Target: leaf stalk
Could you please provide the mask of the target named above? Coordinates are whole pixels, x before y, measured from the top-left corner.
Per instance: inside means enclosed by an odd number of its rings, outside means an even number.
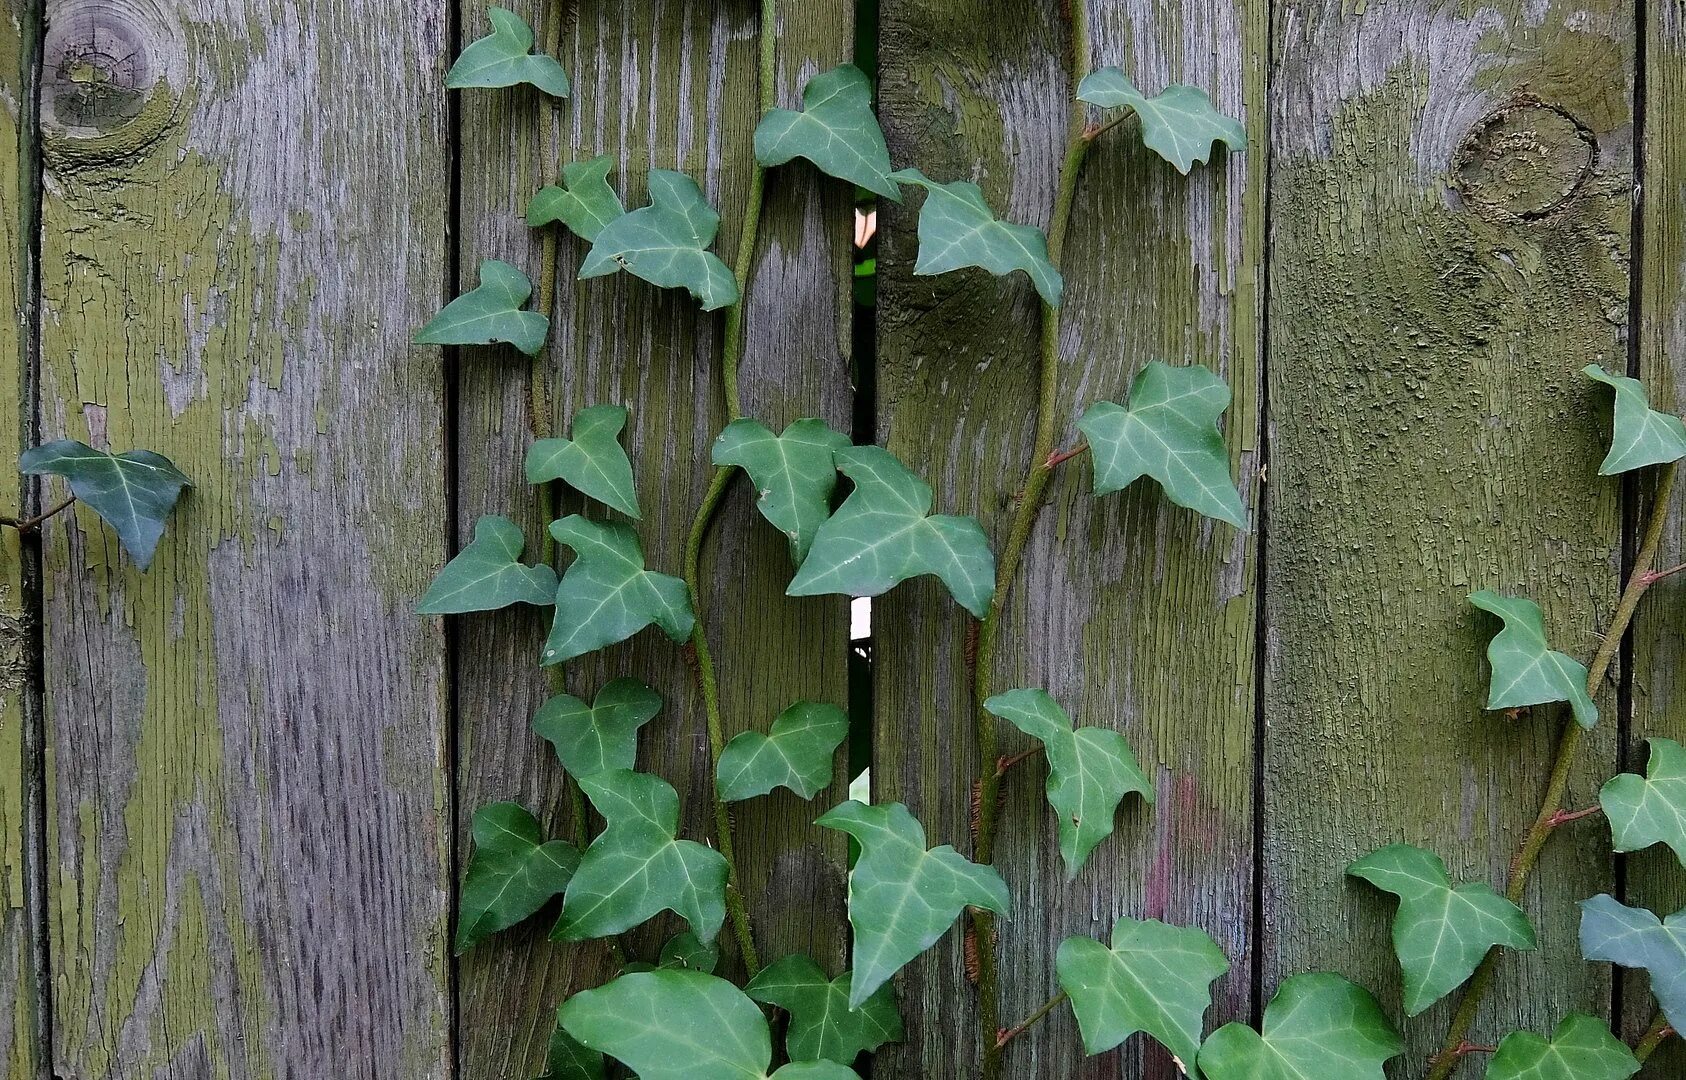
[[[1070,997],[1062,990],[1051,998],[1015,1027],[1000,1031],[997,1036],[995,1045],[998,1051],[1009,1042],[1037,1024]]]
[[[1665,1016],[1660,1011],[1635,1047],[1634,1056],[1642,1066],[1662,1043],[1676,1034],[1675,1030],[1668,1022]]]
[[[77,501],[75,496],[71,495],[51,508],[32,517],[24,518],[6,517],[0,516],[0,526],[10,527],[23,534],[36,530],[42,523],[68,508]]]

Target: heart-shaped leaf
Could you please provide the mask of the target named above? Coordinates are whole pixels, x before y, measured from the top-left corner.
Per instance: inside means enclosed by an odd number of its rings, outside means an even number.
[[[1069,937],[1058,948],[1056,967],[1061,987],[1069,996],[1089,1056],[1110,1050],[1138,1031],[1149,1034],[1193,1070],[1202,1032],[1204,1013],[1211,1003],[1210,984],[1230,968],[1226,958],[1210,937],[1198,929],[1172,926],[1158,921],[1118,918],[1112,932],[1111,947],[1086,937]]]
[[[1146,97],[1117,67],[1106,67],[1088,74],[1079,85],[1077,99],[1106,108],[1127,107],[1139,116],[1143,143],[1186,175],[1195,162],[1207,163],[1213,145],[1220,141],[1233,151],[1244,150],[1247,142],[1244,124],[1216,110],[1205,90],[1188,85],[1172,85],[1154,97]]]
[[[556,613],[543,653],[543,664],[558,664],[628,638],[648,625],[657,624],[677,643],[689,638],[694,624],[687,586],[680,579],[645,569],[642,549],[632,528],[619,523],[595,523],[575,514],[550,524],[552,538],[573,550],[577,556],[563,574],[556,593]]]
[[[1625,906],[1606,894],[1581,902],[1580,947],[1587,960],[1606,961],[1628,968],[1645,969],[1650,973],[1650,987],[1671,1027],[1686,1031],[1686,908],[1662,919],[1646,909]]]
[[[548,185],[540,189],[529,202],[526,217],[528,226],[538,228],[559,221],[574,234],[587,241],[594,241],[605,226],[626,212],[617,194],[606,179],[614,164],[613,155],[605,154],[585,161],[568,163],[563,169],[563,186]]]
[[[717,765],[717,787],[723,801],[738,801],[765,795],[781,785],[807,800],[832,783],[834,751],[848,738],[849,717],[836,705],[801,701],[784,710],[773,723],[767,735],[748,730],[734,737],[722,752]]]
[[[959,604],[981,619],[986,614],[994,589],[995,561],[978,521],[970,517],[928,516],[933,502],[932,490],[886,450],[870,445],[835,450],[834,459],[839,469],[854,482],[854,489],[835,513],[819,527],[808,555],[786,591],[793,596],[841,593],[857,597],[877,596],[908,578],[928,574],[939,576]]]
[[[1492,671],[1487,710],[1500,710],[1568,700],[1577,723],[1586,729],[1596,725],[1599,713],[1588,692],[1588,670],[1566,654],[1549,649],[1541,609],[1527,598],[1503,596],[1486,589],[1468,596],[1470,604],[1500,617],[1505,626],[1489,643],[1487,654]]]
[[[904,1036],[903,1024],[891,985],[881,986],[859,1009],[851,1009],[848,1002],[849,971],[831,980],[808,956],[797,954],[781,958],[754,977],[744,990],[751,999],[783,1008],[791,1015],[785,1041],[789,1058],[794,1061],[830,1060],[848,1066],[860,1053],[872,1051],[887,1042],[900,1041]]]
[[[652,170],[649,175],[651,205],[629,212],[606,223],[598,233],[578,275],[582,280],[603,276],[623,268],[638,277],[660,287],[684,287],[709,311],[736,303],[739,289],[731,272],[719,258],[707,250],[718,232],[719,216],[705,201],[694,180],[684,174],[667,170]]]
[[[1614,1037],[1605,1022],[1582,1013],[1571,1013],[1562,1022],[1549,1042],[1530,1032],[1518,1031],[1505,1036],[1489,1063],[1484,1080],[1625,1080],[1640,1070],[1641,1066],[1627,1046]]]
[[[854,967],[850,985],[849,1008],[859,1008],[899,969],[935,943],[968,905],[1005,915],[1011,903],[1005,884],[993,867],[974,864],[946,845],[927,851],[924,829],[903,804],[867,805],[852,800],[843,803],[819,818],[816,824],[847,833],[858,842],[861,852],[849,877],[848,918],[854,933]]]
[[[591,705],[566,693],[552,697],[538,710],[533,723],[534,731],[552,744],[563,767],[572,776],[579,778],[614,770],[631,770],[635,763],[638,730],[661,710],[662,700],[654,690],[634,678],[618,678],[603,686]]]
[[[478,809],[471,825],[475,846],[461,888],[456,951],[459,955],[487,936],[510,927],[531,916],[567,887],[581,858],[575,847],[562,841],[545,841],[538,823],[524,807],[512,802],[499,802]]]
[[[1240,1023],[1227,1024],[1209,1037],[1198,1054],[1198,1064],[1208,1080],[1384,1080],[1384,1063],[1403,1052],[1403,1041],[1368,991],[1333,973],[1298,974],[1284,981],[1264,1012],[1262,1035]]]
[[[1686,748],[1669,739],[1655,738],[1648,741],[1650,756],[1647,776],[1625,773],[1609,780],[1600,791],[1599,802],[1611,826],[1615,852],[1632,852],[1660,843],[1670,846],[1682,865],[1686,867]]]
[[[1058,818],[1061,853],[1068,870],[1068,879],[1075,878],[1094,847],[1113,831],[1115,811],[1127,793],[1134,791],[1150,804],[1153,800],[1153,788],[1123,736],[1116,731],[1095,727],[1074,728],[1070,718],[1051,696],[1041,689],[1016,689],[988,698],[983,707],[1043,744],[1050,768],[1045,793]]]
[[[536,356],[543,348],[550,323],[546,314],[522,310],[533,291],[530,280],[519,269],[498,260],[488,259],[481,262],[479,286],[449,303],[415,337],[416,344],[463,345],[488,345],[500,342],[508,343],[529,356]]]
[[[769,111],[754,132],[754,148],[757,161],[764,166],[779,166],[796,157],[806,158],[823,172],[899,202],[900,189],[890,178],[891,164],[884,137],[872,107],[871,85],[866,76],[852,64],[845,64],[810,79],[803,89],[803,112],[776,109]]]
[[[546,1071],[535,1080],[606,1080],[607,1073],[604,1059],[602,1054],[583,1045],[569,1035],[558,1020],[549,1041],[546,1060]]]
[[[57,440],[23,452],[18,459],[18,471],[26,475],[56,475],[65,478],[74,497],[89,507],[117,533],[119,541],[139,569],[144,571],[150,564],[164,530],[164,523],[184,489],[192,486],[192,481],[162,455],[146,450],[132,450],[119,454],[104,453],[75,440]]]
[[[518,561],[526,542],[519,527],[504,517],[486,514],[477,521],[473,540],[441,570],[418,606],[419,615],[454,614],[498,609],[520,603],[546,607],[554,603],[558,577],[549,565],[527,566]]]
[[[1678,417],[1651,409],[1647,393],[1640,380],[1609,374],[1595,363],[1582,369],[1588,377],[1611,387],[1615,393],[1613,431],[1610,449],[1599,469],[1600,475],[1612,475],[1651,465],[1674,462],[1686,457],[1686,424]]]
[[[909,168],[889,174],[892,181],[922,186],[928,192],[919,214],[918,231],[919,248],[914,271],[915,275],[934,275],[968,267],[978,267],[1000,277],[1018,269],[1028,275],[1045,303],[1057,307],[1062,301],[1063,277],[1050,261],[1045,234],[1036,228],[997,220],[977,185],[964,181],[937,183],[918,170]]]
[[[1522,910],[1484,883],[1467,883],[1454,887],[1442,860],[1434,853],[1406,844],[1393,844],[1379,849],[1348,865],[1346,872],[1400,898],[1392,930],[1393,944],[1404,974],[1404,1002],[1407,1014],[1414,1017],[1463,983],[1493,946],[1500,945],[1519,950],[1533,950],[1536,944],[1534,931]]]
[[[1157,481],[1174,504],[1245,529],[1247,512],[1231,479],[1229,454],[1216,423],[1232,399],[1227,385],[1215,374],[1201,366],[1172,367],[1156,360],[1143,367],[1133,382],[1128,409],[1109,401],[1097,402],[1087,410],[1078,425],[1089,443],[1096,497],[1125,488],[1143,475]]]
[[[821,419],[806,418],[790,423],[778,437],[756,420],[745,418],[731,422],[716,438],[711,459],[716,466],[737,466],[746,470],[758,493],[757,508],[763,517],[788,537],[794,563],[800,566],[811,547],[816,532],[828,516],[837,473],[833,452],[850,447],[849,438],[830,429]]]
[[[530,447],[524,464],[528,481],[533,485],[560,479],[583,494],[635,519],[640,517],[631,463],[618,438],[626,423],[629,412],[621,406],[605,405],[586,408],[574,416],[572,439],[558,438],[539,440]]]
[[[552,97],[568,98],[570,90],[569,79],[558,61],[547,55],[530,55],[534,42],[534,35],[528,24],[512,11],[494,6],[487,9],[493,32],[468,44],[448,73],[446,83],[448,89],[507,87],[523,83],[532,85]]]

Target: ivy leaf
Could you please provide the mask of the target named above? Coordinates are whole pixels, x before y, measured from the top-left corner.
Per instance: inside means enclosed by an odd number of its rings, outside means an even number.
[[[1418,1015],[1467,980],[1491,947],[1498,945],[1525,951],[1536,948],[1535,933],[1523,911],[1483,882],[1453,886],[1442,859],[1431,852],[1406,844],[1393,844],[1379,849],[1348,865],[1346,872],[1398,897],[1400,901],[1392,929],[1394,948],[1404,972],[1404,1003],[1408,1016]]]
[[[1599,802],[1611,826],[1615,852],[1634,852],[1658,843],[1667,844],[1686,867],[1686,749],[1670,739],[1648,739],[1650,754],[1647,776],[1625,773],[1611,779],[1600,789]]]
[[[512,11],[494,6],[487,11],[493,28],[490,34],[471,43],[465,48],[447,75],[446,85],[448,89],[507,87],[527,83],[555,98],[568,98],[570,90],[569,80],[559,62],[547,55],[529,55],[534,45],[534,35],[528,24]]]
[[[918,231],[919,248],[914,271],[915,275],[934,275],[968,267],[979,267],[1000,277],[1018,269],[1027,273],[1044,302],[1057,308],[1061,302],[1064,279],[1050,261],[1045,234],[1036,228],[997,220],[977,185],[964,181],[937,183],[917,169],[909,168],[889,174],[890,180],[924,187],[928,193],[919,214]]]
[[[1078,422],[1091,450],[1096,497],[1120,490],[1144,475],[1156,480],[1175,504],[1243,529],[1246,525],[1246,511],[1231,479],[1228,451],[1216,422],[1232,400],[1228,386],[1215,374],[1201,366],[1172,367],[1156,360],[1142,369],[1133,382],[1128,409],[1109,401],[1095,402]]]
[[[791,596],[841,593],[857,597],[877,596],[910,577],[936,574],[962,606],[980,619],[986,614],[994,588],[995,562],[983,532],[974,517],[928,516],[933,500],[932,490],[889,452],[873,445],[838,449],[833,455],[838,467],[856,485],[837,512],[820,526],[808,555],[786,591]]]
[[[1078,87],[1077,99],[1105,108],[1128,107],[1139,116],[1143,143],[1186,175],[1195,161],[1207,163],[1214,143],[1221,141],[1233,151],[1244,150],[1247,142],[1244,124],[1217,111],[1204,89],[1186,85],[1173,85],[1151,98],[1141,93],[1117,67],[1104,67],[1085,77]]]
[[[519,527],[502,516],[484,515],[477,521],[473,540],[441,570],[416,609],[420,615],[454,614],[493,610],[521,603],[544,607],[553,604],[558,579],[549,565],[527,566],[518,561],[526,542]]]
[[[119,454],[104,453],[78,441],[66,439],[50,442],[23,452],[18,459],[19,472],[26,475],[56,475],[65,478],[73,495],[113,528],[121,544],[140,570],[148,569],[163,533],[165,521],[185,488],[192,487],[192,481],[163,456],[152,451],[136,449]]]
[[[1613,475],[1650,465],[1674,462],[1686,456],[1686,425],[1679,417],[1651,409],[1647,393],[1640,380],[1610,374],[1594,363],[1582,369],[1585,375],[1612,388],[1615,393],[1612,445],[1599,469],[1599,475]]]
[[[508,343],[529,356],[536,356],[543,348],[550,323],[546,314],[521,310],[532,293],[531,281],[519,269],[498,260],[488,259],[480,264],[480,286],[452,301],[421,329],[414,340],[418,344],[461,345],[488,345],[500,342]]]
[[[661,710],[663,700],[650,687],[633,678],[617,678],[601,688],[591,706],[568,694],[555,695],[543,704],[533,720],[534,731],[552,744],[564,769],[576,779],[614,770],[630,770],[634,767],[638,730]]]
[[[1061,988],[1070,996],[1087,1055],[1103,1054],[1140,1030],[1160,1042],[1192,1070],[1200,1042],[1204,1013],[1211,1003],[1210,984],[1230,968],[1221,950],[1208,935],[1197,929],[1172,926],[1158,921],[1118,918],[1113,929],[1111,948],[1087,937],[1069,937],[1060,944],[1055,962]]]
[[[659,955],[659,966],[664,969],[680,969],[712,973],[717,965],[719,957],[718,947],[712,943],[704,944],[693,932],[683,931],[669,939],[663,946]]]
[[[1092,850],[1113,831],[1115,811],[1127,793],[1134,791],[1151,805],[1154,791],[1122,734],[1095,726],[1074,729],[1070,718],[1051,696],[1041,689],[1017,689],[987,698],[983,707],[1044,744],[1049,766],[1045,795],[1058,816],[1061,853],[1068,869],[1068,880],[1075,878]]]
[[[605,226],[626,212],[617,194],[606,179],[614,164],[613,155],[605,154],[585,161],[567,163],[563,169],[563,186],[545,185],[529,201],[526,217],[527,224],[536,229],[559,221],[576,236],[593,242]]]
[[[548,1045],[546,1072],[535,1080],[606,1080],[606,1069],[603,1055],[583,1045],[569,1035],[558,1020]]]
[[[1487,654],[1492,671],[1487,710],[1498,710],[1568,700],[1575,719],[1585,729],[1597,724],[1598,712],[1587,690],[1588,670],[1566,654],[1549,649],[1541,609],[1527,598],[1502,596],[1487,589],[1469,595],[1470,604],[1500,617],[1505,626],[1489,643]]]
[[[1333,973],[1304,973],[1285,980],[1265,1010],[1261,1034],[1238,1022],[1225,1025],[1207,1039],[1198,1056],[1198,1065],[1211,1080],[1384,1080],[1383,1063],[1403,1052],[1403,1041],[1368,991]]]
[[[545,841],[537,821],[525,808],[514,802],[497,802],[478,809],[471,824],[475,847],[461,887],[458,931],[455,950],[459,955],[489,935],[508,928],[533,915],[553,897],[565,890],[580,861],[579,851],[564,841]]]
[[[781,786],[808,800],[832,782],[834,752],[848,737],[849,720],[837,705],[801,701],[784,710],[773,723],[767,735],[748,730],[734,737],[721,753],[717,769],[719,795],[725,801],[739,801],[764,795]]]
[[[797,157],[804,157],[826,174],[849,182],[900,203],[900,189],[890,178],[891,163],[882,131],[872,108],[872,89],[866,76],[852,64],[845,64],[810,79],[803,89],[803,112],[775,109],[768,112],[754,131],[754,148],[757,161],[764,166],[779,166]]]
[[[559,438],[539,440],[530,447],[525,464],[528,483],[539,484],[560,479],[578,491],[634,519],[640,518],[631,462],[617,439],[627,423],[628,411],[621,406],[604,405],[586,408],[573,417],[573,439]]]
[[[659,777],[625,770],[614,770],[576,779],[606,823],[605,830],[588,846],[566,891],[561,917],[552,933],[553,939],[569,941],[612,935],[639,925],[666,909],[684,918],[699,941],[712,943],[724,919],[727,864],[718,852],[703,844],[675,838],[680,805],[675,790]]]
[[[638,277],[660,287],[684,287],[709,311],[738,302],[738,288],[732,273],[719,258],[707,250],[718,232],[719,216],[705,201],[695,182],[683,173],[666,170],[652,170],[649,175],[651,204],[618,217],[603,225],[583,263],[578,277],[583,280],[606,275],[623,268]]]
[[[789,538],[793,562],[799,566],[806,557],[818,529],[828,516],[837,473],[833,452],[850,447],[849,438],[832,430],[820,419],[806,418],[790,423],[778,437],[756,420],[745,418],[731,422],[718,436],[713,446],[712,461],[716,466],[738,466],[747,471],[759,494],[756,506],[761,515]]]
[[[1627,1046],[1614,1037],[1604,1022],[1582,1013],[1571,1013],[1561,1022],[1550,1043],[1531,1032],[1517,1031],[1506,1036],[1490,1060],[1484,1080],[1626,1080],[1640,1070],[1641,1066]]]
[[[849,877],[849,920],[854,932],[854,966],[850,985],[849,1008],[859,1008],[900,968],[935,943],[969,904],[1004,916],[1011,905],[1006,886],[993,867],[974,864],[946,845],[927,851],[924,829],[903,804],[866,805],[850,799],[822,816],[816,823],[851,835],[862,849]]]
[[[849,971],[830,980],[810,957],[800,954],[783,957],[757,974],[744,989],[751,999],[782,1008],[791,1015],[786,1040],[788,1056],[794,1061],[829,1060],[848,1066],[861,1053],[875,1050],[883,1044],[904,1039],[903,1023],[891,985],[880,986],[859,1009],[851,1009],[848,1002]]]
[[[1580,947],[1585,959],[1610,962],[1628,968],[1648,969],[1651,989],[1661,1007],[1669,1024],[1679,1030],[1686,1030],[1686,908],[1661,920],[1649,910],[1625,906],[1606,894],[1581,902]]]
[[[543,652],[543,664],[558,664],[628,638],[650,624],[657,624],[675,641],[682,642],[690,636],[694,623],[687,587],[680,579],[645,569],[642,549],[632,528],[620,523],[595,523],[575,514],[550,524],[552,538],[573,550],[577,556],[563,574],[556,595],[556,614]]]

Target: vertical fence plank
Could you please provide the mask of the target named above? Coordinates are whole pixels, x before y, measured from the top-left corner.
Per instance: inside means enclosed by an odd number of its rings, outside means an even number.
[[[438,353],[406,349],[405,338],[441,295],[448,176],[442,89],[443,11],[359,0],[294,3],[49,0],[44,79],[43,426],[47,437],[67,436],[116,450],[147,446],[168,455],[194,479],[148,574],[139,573],[95,516],[83,510],[53,520],[44,539],[55,1072],[78,1077],[445,1077],[447,1070],[446,928],[443,637],[410,609],[444,547],[442,384]]]

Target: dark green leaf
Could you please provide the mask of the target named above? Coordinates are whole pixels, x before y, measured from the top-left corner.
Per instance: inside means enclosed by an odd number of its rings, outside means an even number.
[[[474,815],[472,829],[475,845],[461,888],[456,951],[459,955],[487,936],[510,927],[531,916],[567,886],[581,858],[575,847],[559,840],[546,842],[536,820],[519,803],[501,802],[482,807]]]
[[[1627,968],[1646,969],[1650,974],[1650,986],[1668,1021],[1677,1030],[1686,1030],[1686,908],[1660,920],[1650,910],[1625,906],[1606,894],[1581,902],[1580,942],[1582,954],[1588,960],[1607,961]]]
[[[532,293],[531,281],[520,270],[504,262],[488,259],[480,264],[480,286],[451,302],[418,333],[414,341],[419,344],[462,345],[487,345],[505,341],[530,356],[539,354],[544,345],[549,325],[547,314],[521,310]]]
[[[694,624],[687,587],[680,579],[645,569],[642,550],[633,529],[620,523],[594,523],[576,514],[550,524],[551,536],[574,551],[577,556],[563,574],[556,595],[556,613],[542,658],[545,665],[566,661],[630,637],[648,625],[659,625],[675,642],[688,639]]]
[[[1639,1071],[1641,1066],[1629,1049],[1613,1036],[1604,1022],[1582,1013],[1571,1013],[1561,1022],[1550,1043],[1531,1032],[1517,1031],[1506,1036],[1489,1062],[1484,1080],[1624,1080]]]
[[[662,700],[654,690],[634,678],[619,678],[603,686],[592,705],[565,693],[551,698],[539,709],[533,723],[534,731],[552,744],[564,769],[576,779],[612,770],[629,770],[634,768],[638,730],[661,710]]]
[[[1502,596],[1486,589],[1468,596],[1471,604],[1500,617],[1505,626],[1490,642],[1487,653],[1492,671],[1487,709],[1499,710],[1560,701],[1570,701],[1575,720],[1585,729],[1596,725],[1599,713],[1587,690],[1588,670],[1566,654],[1549,649],[1541,609],[1526,598]]]
[[[26,451],[19,457],[18,471],[27,475],[56,475],[65,478],[73,495],[102,518],[117,533],[120,543],[141,571],[150,565],[164,530],[164,524],[184,488],[192,487],[192,481],[163,456],[147,450],[132,450],[119,454],[104,453],[75,440],[57,440]]]
[[[849,448],[849,438],[830,429],[822,420],[810,418],[796,420],[777,436],[759,422],[745,418],[729,423],[714,443],[712,459],[716,466],[736,465],[745,469],[758,492],[757,509],[766,520],[784,533],[790,543],[793,561],[799,566],[805,558],[816,533],[830,512],[830,499],[836,483],[837,470],[833,459],[834,451]]]
[[[1088,1055],[1109,1051],[1139,1030],[1155,1038],[1192,1069],[1202,1034],[1204,1013],[1211,1003],[1210,984],[1228,970],[1227,958],[1207,934],[1197,929],[1172,926],[1158,921],[1119,918],[1113,929],[1111,947],[1085,937],[1067,937],[1058,948],[1056,966],[1061,987],[1070,997]]]
[[[1611,827],[1615,851],[1632,852],[1660,843],[1668,845],[1686,867],[1686,750],[1672,740],[1656,738],[1649,740],[1650,756],[1647,777],[1624,773],[1610,780],[1601,789],[1599,801]]]
[[[882,1044],[904,1038],[903,1024],[891,985],[882,986],[859,1009],[851,1009],[848,1002],[849,971],[831,980],[808,956],[797,954],[783,957],[756,975],[745,988],[750,998],[785,1009],[791,1016],[786,1038],[788,1056],[794,1061],[830,1060],[848,1066],[860,1053],[875,1050]]]
[[[1195,162],[1207,163],[1214,143],[1221,141],[1233,151],[1246,149],[1246,134],[1244,124],[1217,111],[1205,90],[1185,85],[1173,85],[1151,98],[1141,93],[1117,67],[1106,67],[1087,75],[1079,86],[1078,99],[1106,108],[1129,107],[1139,116],[1143,143],[1186,175]]]
[[[594,241],[605,226],[626,212],[617,194],[606,179],[614,164],[613,155],[605,154],[598,157],[565,165],[563,171],[564,186],[547,185],[539,190],[529,202],[526,219],[529,226],[537,228],[559,221],[574,234],[587,241]]]
[[[1197,1062],[1208,1080],[1384,1080],[1383,1063],[1403,1052],[1403,1042],[1368,991],[1332,973],[1306,973],[1285,980],[1264,1012],[1262,1036],[1241,1023],[1229,1023],[1213,1034],[1202,1047]]]
[[[454,614],[497,609],[519,603],[546,606],[553,604],[558,578],[549,565],[525,566],[518,560],[526,543],[519,527],[502,516],[485,515],[476,522],[474,540],[441,570],[417,608],[418,614]]]
[[[719,795],[725,801],[739,801],[767,794],[781,785],[807,800],[832,782],[834,752],[848,738],[848,716],[835,705],[802,701],[784,710],[774,722],[768,735],[752,731],[744,732],[733,738],[720,756],[717,769]]]
[[[1675,462],[1686,456],[1686,424],[1678,417],[1651,409],[1645,388],[1639,380],[1609,374],[1595,363],[1582,369],[1588,377],[1611,387],[1615,393],[1613,429],[1611,447],[1599,470],[1600,475],[1612,475],[1651,465]]]
[[[530,447],[526,460],[526,473],[529,484],[538,484],[560,479],[583,494],[635,519],[640,517],[631,463],[618,438],[627,421],[628,411],[621,406],[603,405],[584,409],[573,418],[573,439],[559,438],[539,440]]]
[[[465,48],[447,75],[447,89],[507,87],[523,83],[530,84],[552,97],[567,98],[570,91],[569,81],[560,64],[552,56],[530,55],[535,37],[528,24],[512,11],[493,6],[488,11],[493,30],[490,34],[474,41]]]
[[[716,944],[704,944],[691,931],[684,931],[669,939],[663,946],[659,955],[659,967],[666,969],[684,969],[712,973],[718,963],[719,951]]]
[[[603,225],[584,261],[579,276],[583,280],[606,275],[623,268],[638,277],[660,287],[684,287],[709,311],[736,303],[739,291],[732,273],[720,259],[707,250],[718,232],[719,216],[704,199],[694,180],[684,174],[667,170],[652,170],[648,176],[652,204],[625,214]]]
[[[803,89],[803,112],[776,109],[768,112],[756,129],[753,140],[756,158],[764,166],[779,166],[798,156],[808,159],[825,174],[851,182],[899,203],[900,189],[890,178],[891,162],[882,132],[872,109],[872,89],[865,75],[850,63],[813,77]]]
[[[602,1054],[583,1045],[569,1035],[558,1020],[548,1045],[546,1072],[535,1080],[606,1080],[606,1068]]]
[[[966,267],[979,267],[999,276],[1018,270],[1027,273],[1045,303],[1057,307],[1061,301],[1064,280],[1049,259],[1046,238],[1039,229],[997,220],[976,184],[963,181],[937,183],[917,169],[906,169],[890,174],[890,180],[924,187],[928,193],[919,214],[918,231],[919,245],[914,274],[935,275]]]

